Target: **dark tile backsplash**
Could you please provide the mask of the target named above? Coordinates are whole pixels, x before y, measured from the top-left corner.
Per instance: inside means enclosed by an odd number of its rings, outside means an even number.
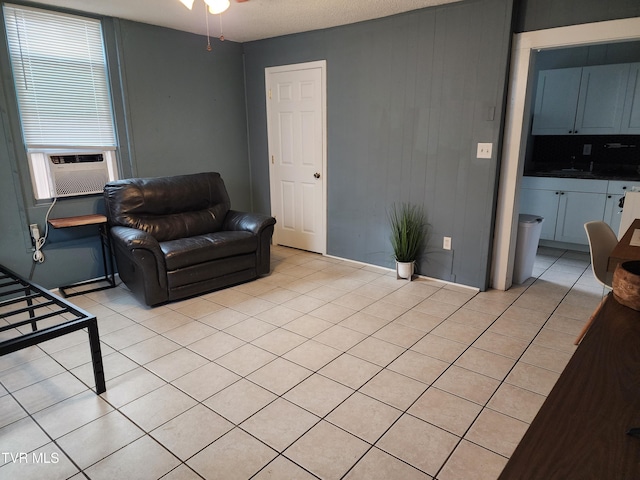
[[[525,173],[533,173],[572,168],[584,171],[591,171],[595,173],[602,173],[637,174],[640,163],[640,136],[632,135],[606,136],[592,136],[572,135],[570,136],[532,136],[533,147],[530,151],[530,157],[525,164]]]

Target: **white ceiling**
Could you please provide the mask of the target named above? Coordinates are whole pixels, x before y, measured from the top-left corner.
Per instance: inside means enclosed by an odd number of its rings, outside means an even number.
[[[354,23],[436,5],[456,2],[461,0],[251,0],[241,3],[231,0],[231,7],[221,16],[208,15],[211,37],[220,37],[220,22],[225,39],[242,42]],[[195,0],[192,12],[184,7],[179,0],[35,0],[42,4],[117,17],[203,35],[207,34],[205,7],[203,0]]]

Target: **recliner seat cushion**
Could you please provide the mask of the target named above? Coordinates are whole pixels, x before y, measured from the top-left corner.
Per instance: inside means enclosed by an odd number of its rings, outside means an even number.
[[[167,270],[171,271],[206,262],[222,258],[256,252],[258,240],[256,236],[247,231],[222,231],[162,242],[159,245],[164,254]]]

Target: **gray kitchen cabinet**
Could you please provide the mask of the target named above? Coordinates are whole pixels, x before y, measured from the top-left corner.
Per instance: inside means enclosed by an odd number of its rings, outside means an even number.
[[[584,224],[589,221],[603,219],[606,203],[606,194],[585,192],[561,191],[556,224],[555,241],[579,244],[588,244],[588,240],[584,228]]]
[[[564,69],[543,70],[539,72],[535,101],[532,131],[533,135],[567,135],[573,132],[575,125],[575,119],[579,95],[582,68],[562,68]]]
[[[542,228],[541,239],[560,242],[587,245],[588,241],[584,229],[584,223],[594,220],[600,220],[604,218],[607,195],[608,180],[592,180],[534,177],[523,177],[520,201],[520,212],[543,216],[544,220]]]
[[[524,188],[521,190],[520,203],[520,213],[536,215],[543,217],[544,219],[541,232],[540,239],[545,240],[555,240],[555,233],[558,214],[559,196],[559,191],[543,189],[534,189]]]
[[[630,67],[628,78],[627,89],[625,99],[625,105],[623,111],[622,125],[620,134],[640,134],[640,63],[632,63]]]
[[[604,220],[612,229],[617,236],[620,225],[622,214],[622,209],[620,206],[621,199],[624,198],[624,194],[607,194],[606,204],[605,205]]]
[[[583,67],[580,89],[580,96],[578,103],[574,133],[578,134],[589,135],[601,134],[608,135],[620,133],[629,73],[629,64],[615,64],[587,67]]]
[[[558,135],[581,134],[585,135],[604,134],[617,134],[621,131],[630,64],[615,64],[585,67],[545,70],[539,72],[532,130],[533,135]]]
[[[640,182],[618,181],[609,181],[608,184],[606,205],[605,206],[604,221],[609,224],[615,233],[618,234],[621,220],[623,207],[619,205],[626,192],[631,191],[635,188],[640,188]]]

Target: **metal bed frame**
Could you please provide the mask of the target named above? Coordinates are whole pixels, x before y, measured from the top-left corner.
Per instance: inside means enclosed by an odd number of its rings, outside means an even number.
[[[87,328],[97,394],[105,393],[106,389],[97,322],[96,317],[38,285],[23,278],[0,264],[0,320],[5,320],[8,324],[0,326],[1,333],[31,324],[31,331],[0,342],[0,357],[5,355],[78,330]],[[53,325],[38,329],[38,322],[60,316],[62,322]],[[28,313],[28,319],[21,319],[24,313]],[[17,317],[16,321],[11,322],[10,317]]]

